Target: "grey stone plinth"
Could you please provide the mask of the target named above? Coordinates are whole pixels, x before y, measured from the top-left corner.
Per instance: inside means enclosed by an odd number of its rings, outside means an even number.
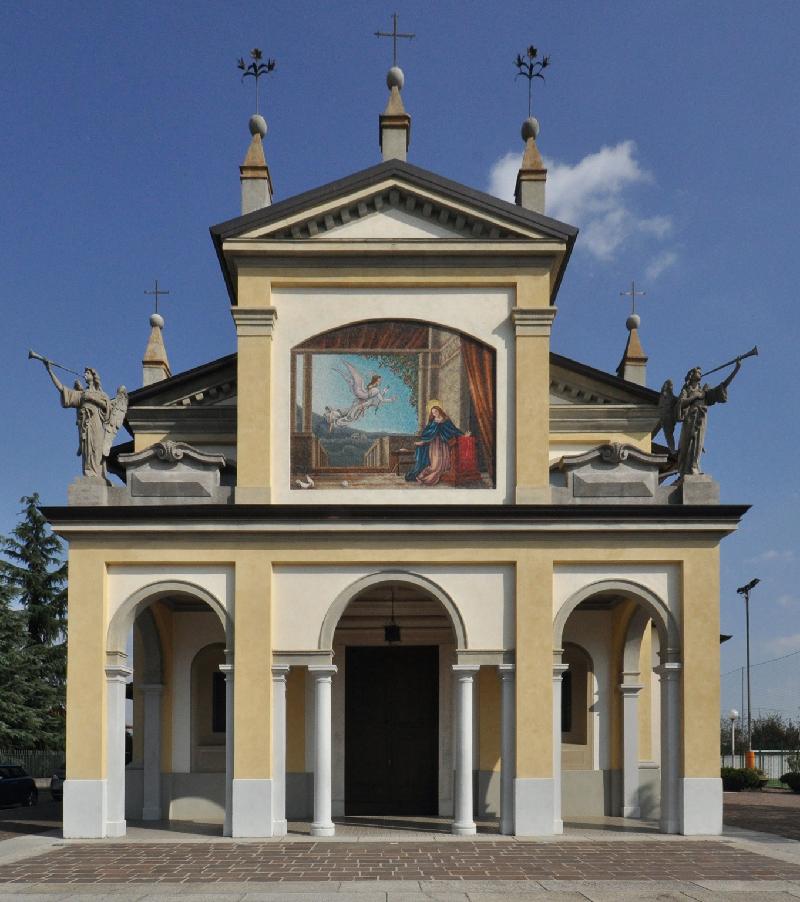
[[[108,485],[105,480],[90,476],[77,477],[68,487],[68,506],[94,506],[107,504]]]
[[[119,455],[118,461],[125,469],[128,490],[132,503],[149,503],[154,499],[160,502],[215,502],[220,490],[220,472],[226,463],[223,455],[201,451],[185,443],[164,440],[140,452]]]
[[[630,444],[608,443],[577,455],[566,456],[551,464],[552,500],[557,503],[591,504],[596,503],[662,503],[658,490],[658,480],[661,469],[667,462],[667,456],[648,453]]]
[[[709,476],[704,474],[697,475],[685,475],[680,482],[681,492],[681,500],[683,504],[720,504],[720,491],[719,484]]]

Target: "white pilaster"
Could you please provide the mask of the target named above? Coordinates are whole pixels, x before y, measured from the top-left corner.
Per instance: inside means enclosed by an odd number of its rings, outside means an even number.
[[[107,718],[107,791],[105,836],[110,837],[124,836],[126,832],[125,809],[125,764],[126,702],[125,697],[126,685],[131,674],[131,669],[120,661],[106,666]],[[119,659],[125,659],[126,655],[114,655]]]
[[[331,818],[332,780],[331,751],[331,703],[332,675],[338,671],[335,665],[309,665],[308,670],[314,680],[315,710],[314,800],[314,818],[311,828],[311,836],[334,836],[335,828]]]
[[[285,836],[288,829],[286,813],[286,696],[287,676],[290,669],[288,665],[272,665],[273,693],[273,836]]]
[[[476,827],[473,817],[473,685],[474,677],[479,669],[478,665],[455,664],[453,668],[456,684],[456,747],[455,806],[452,832],[457,835],[472,835],[476,833]]]
[[[661,704],[661,813],[660,828],[662,833],[678,833],[680,828],[679,815],[678,778],[680,770],[680,755],[681,751],[680,738],[681,723],[680,700],[680,681],[681,663],[668,661],[656,668],[660,678]]]
[[[639,695],[643,685],[638,682],[639,673],[625,672],[619,688],[622,696],[623,758],[622,816],[628,818],[640,818],[639,779],[639,715]]]
[[[514,795],[516,724],[515,693],[515,666],[511,664],[498,665],[498,672],[501,683],[501,781],[500,834],[507,835],[514,835]]]
[[[143,697],[143,796],[142,819],[146,821],[161,821],[161,701],[163,689],[162,684],[145,684],[139,687]]]
[[[234,682],[233,653],[227,648],[225,652],[226,663],[218,667],[225,677],[226,717],[225,730],[225,809],[223,831],[224,836],[232,836],[233,788],[234,756]]]
[[[563,822],[561,810],[561,798],[562,794],[561,781],[561,733],[562,729],[561,716],[561,699],[563,674],[569,669],[569,665],[561,663],[561,650],[554,654],[553,675],[552,728],[553,746],[553,834],[563,834]]]

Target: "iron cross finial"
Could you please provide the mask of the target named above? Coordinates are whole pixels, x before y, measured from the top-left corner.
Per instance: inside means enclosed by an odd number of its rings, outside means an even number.
[[[635,283],[632,279],[630,291],[620,291],[620,296],[631,298],[632,306],[631,313],[635,314],[635,306],[636,298],[639,297],[645,296],[647,292],[636,290]]]
[[[538,78],[544,81],[544,77],[542,71],[550,65],[550,56],[545,56],[539,57],[537,48],[532,45],[530,45],[523,54],[518,54],[514,63],[518,70],[516,77],[522,76],[526,78],[528,82],[528,116],[531,117],[532,103],[532,84],[534,79]]]
[[[154,286],[154,290],[151,291],[147,290],[144,291],[145,295],[155,296],[155,313],[158,314],[159,310],[159,296],[167,295],[171,294],[169,290],[163,290],[159,288],[159,284],[157,279],[155,279]]]
[[[397,66],[397,39],[400,38],[413,39],[416,35],[413,33],[404,33],[398,32],[398,14],[393,12],[393,32],[387,32],[377,31],[374,33],[376,37],[391,37],[393,41],[393,66]]]
[[[276,60],[269,58],[263,63],[263,54],[260,48],[253,48],[249,54],[252,61],[249,65],[245,63],[244,57],[238,59],[237,66],[243,73],[241,77],[242,83],[246,77],[253,77],[255,82],[256,106],[256,114],[259,114],[259,90],[258,83],[260,77],[273,71],[276,66]]]

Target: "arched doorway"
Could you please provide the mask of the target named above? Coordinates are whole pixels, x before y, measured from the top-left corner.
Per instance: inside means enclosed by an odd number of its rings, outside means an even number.
[[[556,615],[554,635],[554,700],[562,711],[561,731],[554,736],[554,757],[561,793],[556,817],[558,829],[562,812],[565,819],[598,816],[659,817],[661,832],[673,833],[679,830],[677,765],[680,736],[679,686],[679,638],[676,622],[666,603],[650,590],[629,580],[603,580],[587,586],[569,598]],[[585,737],[577,749],[575,740],[585,728]]]
[[[339,663],[341,688],[334,700],[334,717],[344,701],[343,735],[337,747],[344,752],[342,796],[344,815],[422,816],[448,813],[452,808],[452,747],[450,673],[456,658],[455,635],[446,610],[437,599],[417,585],[388,580],[364,589],[351,600],[339,620],[333,639],[334,659]]]
[[[224,826],[229,830],[230,818],[232,686],[226,683],[225,649],[232,647],[232,628],[223,604],[205,589],[180,580],[155,583],[133,593],[118,609],[109,624],[107,643],[107,809],[106,836],[117,836],[125,834],[127,818],[136,821],[183,821]],[[133,729],[131,762],[126,761],[126,733],[129,722]]]

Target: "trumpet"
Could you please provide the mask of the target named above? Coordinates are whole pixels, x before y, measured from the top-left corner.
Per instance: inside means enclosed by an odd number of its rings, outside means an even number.
[[[53,361],[34,351],[29,349],[28,355],[28,359],[32,359],[41,361],[47,366],[55,367],[80,377],[82,376],[82,374],[74,370]]]
[[[701,376],[706,376],[717,371],[740,362],[744,359],[754,356],[758,356],[759,353],[756,345],[751,350],[735,358],[712,369],[701,374]]]

